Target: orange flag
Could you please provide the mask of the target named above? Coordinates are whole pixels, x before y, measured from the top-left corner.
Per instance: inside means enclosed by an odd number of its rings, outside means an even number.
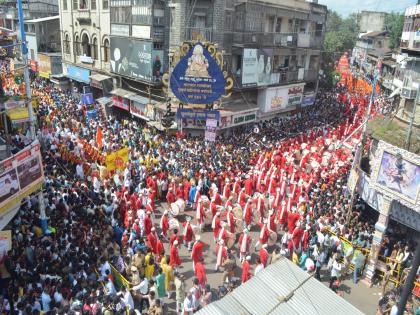
[[[101,129],[98,125],[96,133],[96,143],[98,148],[100,149],[102,148],[102,144],[103,134]]]

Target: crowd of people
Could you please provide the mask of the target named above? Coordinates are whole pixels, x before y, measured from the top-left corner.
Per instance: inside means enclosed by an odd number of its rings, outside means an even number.
[[[359,133],[352,134],[362,121],[367,105],[367,97],[327,91],[320,95],[315,105],[289,117],[259,123],[259,133],[251,135],[245,130],[211,143],[186,135],[171,136],[149,130],[140,122],[107,116],[98,108],[99,115],[94,119],[86,120],[86,106],[70,92],[55,88],[46,81],[37,78],[32,85],[33,92],[38,98],[38,138],[42,145],[45,171],[44,200],[40,203],[35,196],[26,198],[19,213],[13,221],[13,247],[2,259],[10,276],[0,301],[0,313],[15,310],[17,314],[166,314],[169,303],[175,303],[175,313],[191,314],[239,284],[243,283],[275,261],[286,257],[321,280],[329,280],[331,289],[338,291],[340,280],[350,272],[350,264],[354,265],[353,281],[357,282],[366,260],[365,249],[369,249],[375,228],[361,220],[360,206],[352,207],[346,184],[354,153],[340,143],[350,135],[350,143],[355,144],[360,137]],[[107,171],[104,155],[128,147],[128,161],[115,171]],[[206,273],[210,272],[222,272],[222,287],[217,292],[208,284]],[[28,143],[28,133],[21,131],[12,139],[17,150]],[[48,229],[41,224],[40,207],[44,207],[48,220]],[[195,277],[187,284],[185,270],[192,267]],[[214,267],[205,258],[205,252],[212,252]],[[340,235],[349,240],[354,246],[344,247]],[[181,257],[182,245],[191,255]],[[326,268],[331,272],[327,279],[321,270]],[[176,213],[174,203],[182,213]],[[102,134],[98,141],[98,129]],[[210,233],[210,241],[204,241]]]

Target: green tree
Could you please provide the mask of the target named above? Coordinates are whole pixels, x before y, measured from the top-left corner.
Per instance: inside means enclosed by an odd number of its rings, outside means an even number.
[[[389,48],[393,50],[394,49],[398,48],[400,45],[400,40],[402,32],[404,21],[404,15],[396,12],[392,12],[386,15],[384,25],[385,23],[385,29],[389,32],[390,42]]]

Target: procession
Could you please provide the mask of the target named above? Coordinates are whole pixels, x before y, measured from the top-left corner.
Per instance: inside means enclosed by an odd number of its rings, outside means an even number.
[[[38,139],[42,145],[45,170],[45,197],[48,226],[44,231],[39,223],[38,200],[29,198],[13,224],[16,246],[6,257],[12,278],[7,289],[11,298],[7,302],[23,314],[35,314],[41,310],[47,314],[71,314],[77,312],[89,314],[121,314],[126,313],[169,314],[169,304],[176,313],[191,314],[252,277],[277,260],[287,258],[320,280],[322,268],[331,270],[327,280],[331,289],[337,291],[340,279],[350,274],[349,263],[359,265],[352,276],[356,284],[365,258],[361,253],[354,263],[352,255],[344,255],[338,237],[361,241],[360,248],[370,248],[373,228],[362,221],[346,194],[346,179],[355,154],[351,150],[336,148],[360,124],[367,106],[367,98],[335,91],[323,93],[316,105],[317,113],[303,111],[298,115],[260,125],[258,137],[249,138],[249,131],[235,135],[233,139],[219,139],[215,145],[181,135],[174,137],[154,133],[135,122],[127,123],[101,114],[99,119],[85,120],[85,107],[73,95],[52,87],[45,81],[37,79],[31,85],[40,102],[37,111],[40,128]],[[128,148],[128,158],[121,169],[106,173],[101,154]],[[207,273],[219,273],[219,286],[211,288],[207,283]],[[17,134],[14,143],[17,148],[25,142],[25,134]],[[5,88],[5,93],[13,93],[13,85]],[[349,141],[358,141],[357,133]],[[194,274],[185,274],[190,268]]]
[[[360,12],[350,5],[348,12],[327,0],[286,3],[249,1],[222,4],[143,1],[135,2],[80,0],[47,4],[48,10],[33,16],[29,4],[0,4],[0,302],[0,314],[44,315],[173,315],[358,314],[396,315],[420,314],[420,216],[420,177],[417,66],[410,32],[420,5],[376,12],[368,2]],[[13,21],[4,13],[16,8],[17,16]]]

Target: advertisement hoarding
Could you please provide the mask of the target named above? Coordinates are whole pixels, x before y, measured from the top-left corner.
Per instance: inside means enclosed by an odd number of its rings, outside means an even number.
[[[209,104],[219,100],[221,96],[225,93],[226,81],[220,66],[203,44],[198,43],[191,47],[186,56],[182,57],[176,65],[173,70],[170,77],[170,87],[175,96],[183,103],[192,104]]]
[[[268,88],[264,90],[259,91],[258,96],[258,103],[261,111],[265,113],[277,110],[285,109],[288,104],[288,91],[289,91],[288,87],[278,87],[274,88]]]
[[[316,95],[314,94],[310,94],[308,95],[304,95],[302,102],[302,106],[304,107],[313,105],[314,104],[316,99]]]
[[[242,86],[255,86],[257,83],[257,49],[244,49],[243,51],[242,66]]]
[[[257,85],[260,86],[265,86],[270,84],[271,82],[272,61],[273,57],[273,49],[258,49],[257,75]]]
[[[208,119],[206,120],[205,139],[206,141],[213,142],[216,140],[216,133],[217,125],[218,121],[214,119]]]
[[[135,40],[129,38],[111,37],[110,47],[111,45],[111,72],[141,80],[151,81],[153,76],[153,56],[152,52],[153,48],[153,43],[148,41]]]
[[[49,56],[45,54],[38,53],[38,61],[39,59],[38,66],[38,74],[40,77],[49,78],[51,74],[51,63],[50,56]]]
[[[301,104],[303,96],[304,86],[305,85],[299,85],[291,87],[290,87],[288,91],[288,105],[291,106],[297,105]]]
[[[0,214],[30,194],[39,189],[44,181],[40,150],[40,146],[38,142],[34,142],[32,145],[20,151],[13,156],[0,162]]]

